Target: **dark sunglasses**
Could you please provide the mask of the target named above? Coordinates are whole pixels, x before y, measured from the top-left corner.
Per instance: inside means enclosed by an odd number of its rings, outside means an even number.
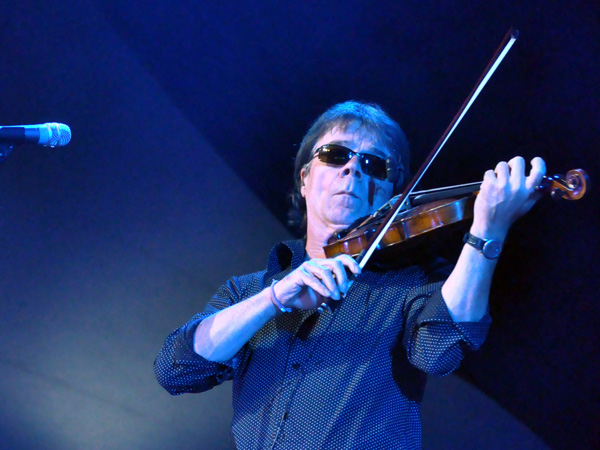
[[[336,144],[325,144],[316,150],[313,158],[317,157],[321,162],[337,166],[343,166],[355,156],[358,156],[360,165],[363,172],[367,175],[380,180],[388,180],[393,183],[395,180],[393,165],[389,157],[387,160],[381,157],[366,153],[358,153],[344,146]]]

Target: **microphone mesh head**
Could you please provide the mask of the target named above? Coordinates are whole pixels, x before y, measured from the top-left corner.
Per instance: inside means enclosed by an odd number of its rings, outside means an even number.
[[[50,131],[51,136],[47,145],[51,147],[62,146],[66,145],[70,142],[71,136],[71,131],[69,126],[65,124],[57,123],[48,123],[47,126]]]

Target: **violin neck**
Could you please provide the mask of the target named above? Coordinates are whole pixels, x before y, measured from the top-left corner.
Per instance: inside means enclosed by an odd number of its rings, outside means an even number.
[[[479,190],[482,182],[473,182],[475,183],[470,183],[458,185],[413,192],[409,197],[408,202],[412,208],[423,204],[454,197],[459,197],[471,194]]]

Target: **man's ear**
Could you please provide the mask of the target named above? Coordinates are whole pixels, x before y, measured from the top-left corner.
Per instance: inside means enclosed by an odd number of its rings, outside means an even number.
[[[307,173],[306,168],[302,168],[300,173],[301,181],[301,185],[300,192],[303,198],[305,198],[305,179],[307,175]]]

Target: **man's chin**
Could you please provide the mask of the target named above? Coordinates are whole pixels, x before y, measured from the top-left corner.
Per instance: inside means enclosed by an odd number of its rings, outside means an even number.
[[[341,217],[336,218],[334,222],[334,228],[336,232],[346,230],[350,227],[355,224],[357,220],[362,219],[369,214],[359,214],[351,213],[353,214],[348,214]]]

